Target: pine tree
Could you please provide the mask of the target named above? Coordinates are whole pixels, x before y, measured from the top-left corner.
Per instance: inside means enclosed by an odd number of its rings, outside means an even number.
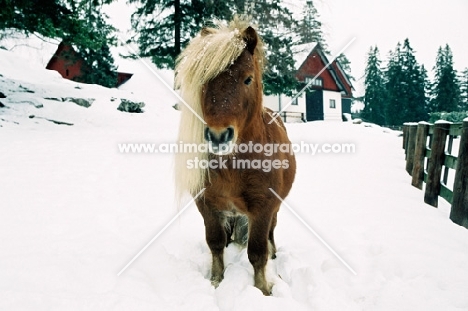
[[[229,2],[222,1],[184,0],[130,0],[130,3],[137,3],[139,6],[132,16],[132,25],[137,34],[137,41],[140,51],[140,56],[145,57],[151,57],[152,61],[160,68],[174,68],[176,58],[192,37],[194,37],[202,27],[208,25],[215,19],[228,20],[232,15]]]
[[[297,87],[298,83],[294,76],[295,69],[295,65],[291,48],[292,45],[291,38],[282,38],[277,36],[270,30],[263,33],[263,39],[269,44],[266,44],[267,54],[267,65],[263,76],[264,92],[266,95],[275,94],[282,94],[291,95]],[[276,46],[282,49],[283,53],[273,52]]]
[[[264,78],[264,90],[266,94],[291,94],[298,84],[293,75],[295,69],[291,50],[292,42],[292,32],[295,22],[290,11],[278,0],[263,0],[251,1],[247,0],[225,1],[201,0],[129,0],[140,5],[133,15],[132,22],[134,30],[138,33],[137,40],[140,50],[140,56],[151,57],[153,62],[160,68],[174,68],[175,60],[181,49],[187,45],[190,39],[196,35],[203,26],[209,26],[214,19],[229,20],[237,13],[243,13],[253,17],[252,23],[258,25],[258,31],[265,43],[267,62]]]
[[[410,47],[409,39],[405,39],[402,50],[402,54],[403,78],[402,84],[403,90],[402,98],[404,101],[404,110],[403,117],[405,122],[411,121],[415,122],[416,121],[427,120],[428,116],[425,109],[426,104],[425,81],[420,64],[418,64],[414,55],[414,50]]]
[[[426,89],[427,75],[424,68],[418,64],[414,55],[414,51],[411,47],[408,39],[405,39],[403,46],[398,42],[395,51],[390,53],[386,75],[386,88],[388,97],[386,113],[386,117],[389,125],[401,125],[405,122],[415,122],[423,120],[427,120],[428,116],[426,111],[427,105]]]
[[[284,6],[280,0],[259,0],[254,2],[247,0],[238,0],[234,9],[237,12],[244,10],[246,14],[253,17],[253,23],[258,25],[258,31],[264,42],[266,51],[266,69],[263,76],[264,88],[264,93],[268,95],[273,94],[282,94],[291,95],[298,87],[298,83],[294,76],[296,69],[291,48],[293,45],[293,34],[292,30],[296,26],[296,22],[292,17],[292,13]],[[257,13],[262,11],[262,15]]]
[[[428,73],[424,65],[421,65],[421,77],[424,85],[425,101],[424,110],[426,114],[426,115],[431,113],[432,112],[431,99],[432,88],[432,84],[428,76]]]
[[[403,73],[403,69],[401,63],[401,45],[402,44],[398,43],[395,51],[389,53],[389,58],[386,70],[385,71],[385,87],[387,96],[387,100],[385,112],[386,120],[388,125],[401,125],[404,121],[402,114],[403,109],[403,105],[400,99],[402,90],[401,85]]]
[[[385,109],[386,93],[382,68],[381,69],[381,64],[378,47],[376,46],[370,48],[367,57],[367,62],[365,72],[365,87],[364,104],[365,106],[361,114],[363,118],[369,121],[381,125],[386,125],[385,114]]]
[[[466,112],[468,111],[468,68],[465,68],[461,75],[460,80],[460,101],[461,105],[460,110]]]
[[[303,18],[298,24],[296,30],[298,36],[299,36],[299,44],[314,42],[319,43],[321,46],[323,51],[329,54],[328,46],[325,40],[322,28],[322,24],[320,20],[320,16],[312,1],[311,0],[307,0],[302,13]]]
[[[341,53],[336,59],[340,64],[344,71],[351,81],[355,81],[355,78],[352,76],[351,71],[351,63],[344,53]]]
[[[460,99],[460,89],[459,82],[457,78],[457,73],[453,66],[453,57],[452,52],[448,44],[443,48],[440,46],[437,53],[436,64],[434,68],[435,76],[433,91],[433,102],[432,104],[434,112],[448,112],[459,111]]]
[[[116,39],[114,35],[115,29],[105,21],[108,17],[102,13],[102,5],[108,3],[112,2],[112,0],[83,0],[80,2],[74,2],[76,6],[73,9],[76,15],[80,16],[81,30],[80,35],[66,36],[64,40],[74,45],[80,57],[84,60],[86,65],[83,69],[83,75],[77,81],[86,83],[102,85],[108,87],[115,87],[117,79],[116,67],[109,47],[116,44]]]
[[[0,30],[9,29],[14,29],[22,31],[27,34],[34,33],[53,38],[62,36],[64,32],[68,29],[68,25],[73,23],[73,17],[69,9],[64,1],[56,0],[30,1],[31,0],[0,0]]]

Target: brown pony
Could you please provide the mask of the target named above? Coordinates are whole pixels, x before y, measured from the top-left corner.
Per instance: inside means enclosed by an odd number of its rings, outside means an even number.
[[[270,187],[283,198],[287,196],[294,180],[296,165],[293,152],[281,152],[276,149],[274,153],[259,152],[253,146],[259,147],[276,144],[291,147],[283,122],[279,118],[270,124],[274,113],[262,105],[262,72],[264,61],[263,44],[256,32],[245,19],[236,18],[227,26],[219,25],[215,28],[204,28],[198,36],[193,39],[177,59],[176,74],[176,83],[187,106],[183,105],[179,134],[180,144],[209,144],[212,149],[180,153],[176,156],[176,184],[179,195],[187,192],[194,196],[204,189],[203,194],[196,199],[196,204],[204,220],[207,243],[212,253],[211,283],[216,287],[222,281],[224,272],[223,251],[231,241],[247,245],[248,258],[254,269],[254,284],[266,295],[270,295],[271,287],[265,279],[265,268],[269,255],[274,259],[276,250],[274,239],[274,231],[277,221],[277,215],[281,202],[269,189]]]

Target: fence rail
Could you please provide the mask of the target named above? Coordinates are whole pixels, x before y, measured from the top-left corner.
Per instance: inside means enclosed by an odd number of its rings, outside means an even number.
[[[305,113],[300,112],[284,111],[279,114],[284,122],[288,122],[286,121],[289,120],[293,119],[293,121],[296,121],[307,122],[306,118],[305,117]],[[280,112],[275,112],[278,113]]]
[[[405,123],[403,126],[403,146],[406,156],[406,170],[412,177],[411,185],[423,190],[423,184],[426,183],[424,194],[424,202],[437,208],[439,195],[451,204],[450,219],[454,222],[468,228],[468,121],[466,120],[462,123],[452,123],[441,121],[431,124],[425,122],[415,123]],[[453,140],[460,138],[460,143],[458,156],[451,155],[453,146]],[[452,190],[447,186],[449,173],[449,169],[455,170],[455,176]]]

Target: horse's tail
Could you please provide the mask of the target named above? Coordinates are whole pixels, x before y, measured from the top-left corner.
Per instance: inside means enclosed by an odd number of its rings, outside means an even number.
[[[242,246],[246,246],[248,241],[248,217],[244,215],[236,215],[229,218],[226,224],[227,240],[227,244],[233,242],[237,244]]]

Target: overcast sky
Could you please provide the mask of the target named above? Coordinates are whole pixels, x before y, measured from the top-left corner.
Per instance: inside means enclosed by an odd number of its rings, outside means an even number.
[[[426,69],[431,73],[435,62],[438,46],[449,44],[454,55],[454,64],[456,69],[460,71],[468,67],[468,0],[448,0],[442,1],[424,0],[321,0],[317,5],[332,52],[338,52],[353,36],[357,38],[345,52],[350,60],[354,77],[358,79],[363,77],[367,53],[371,45],[378,45],[382,60],[386,60],[389,51],[395,49],[398,42],[403,43],[405,38],[409,38],[411,46],[415,51],[417,61],[425,65]],[[362,93],[362,87],[356,85],[357,91]]]
[[[448,43],[453,51],[455,69],[460,71],[468,67],[468,0],[447,0],[443,1],[427,0],[315,0],[315,4],[319,12],[324,27],[324,31],[332,53],[336,53],[341,49],[355,36],[356,39],[345,52],[351,62],[352,74],[358,80],[363,77],[367,52],[371,46],[377,45],[381,53],[381,59],[385,61],[389,51],[396,47],[397,42],[403,42],[405,38],[409,38],[411,45],[415,51],[417,61],[425,65],[431,76],[432,69],[434,65],[438,47]],[[118,27],[124,29],[129,26],[129,17],[132,10],[126,7],[126,0],[120,0],[107,10]],[[284,0],[298,12],[302,12],[302,0]],[[362,94],[362,80],[355,83],[358,95]]]

